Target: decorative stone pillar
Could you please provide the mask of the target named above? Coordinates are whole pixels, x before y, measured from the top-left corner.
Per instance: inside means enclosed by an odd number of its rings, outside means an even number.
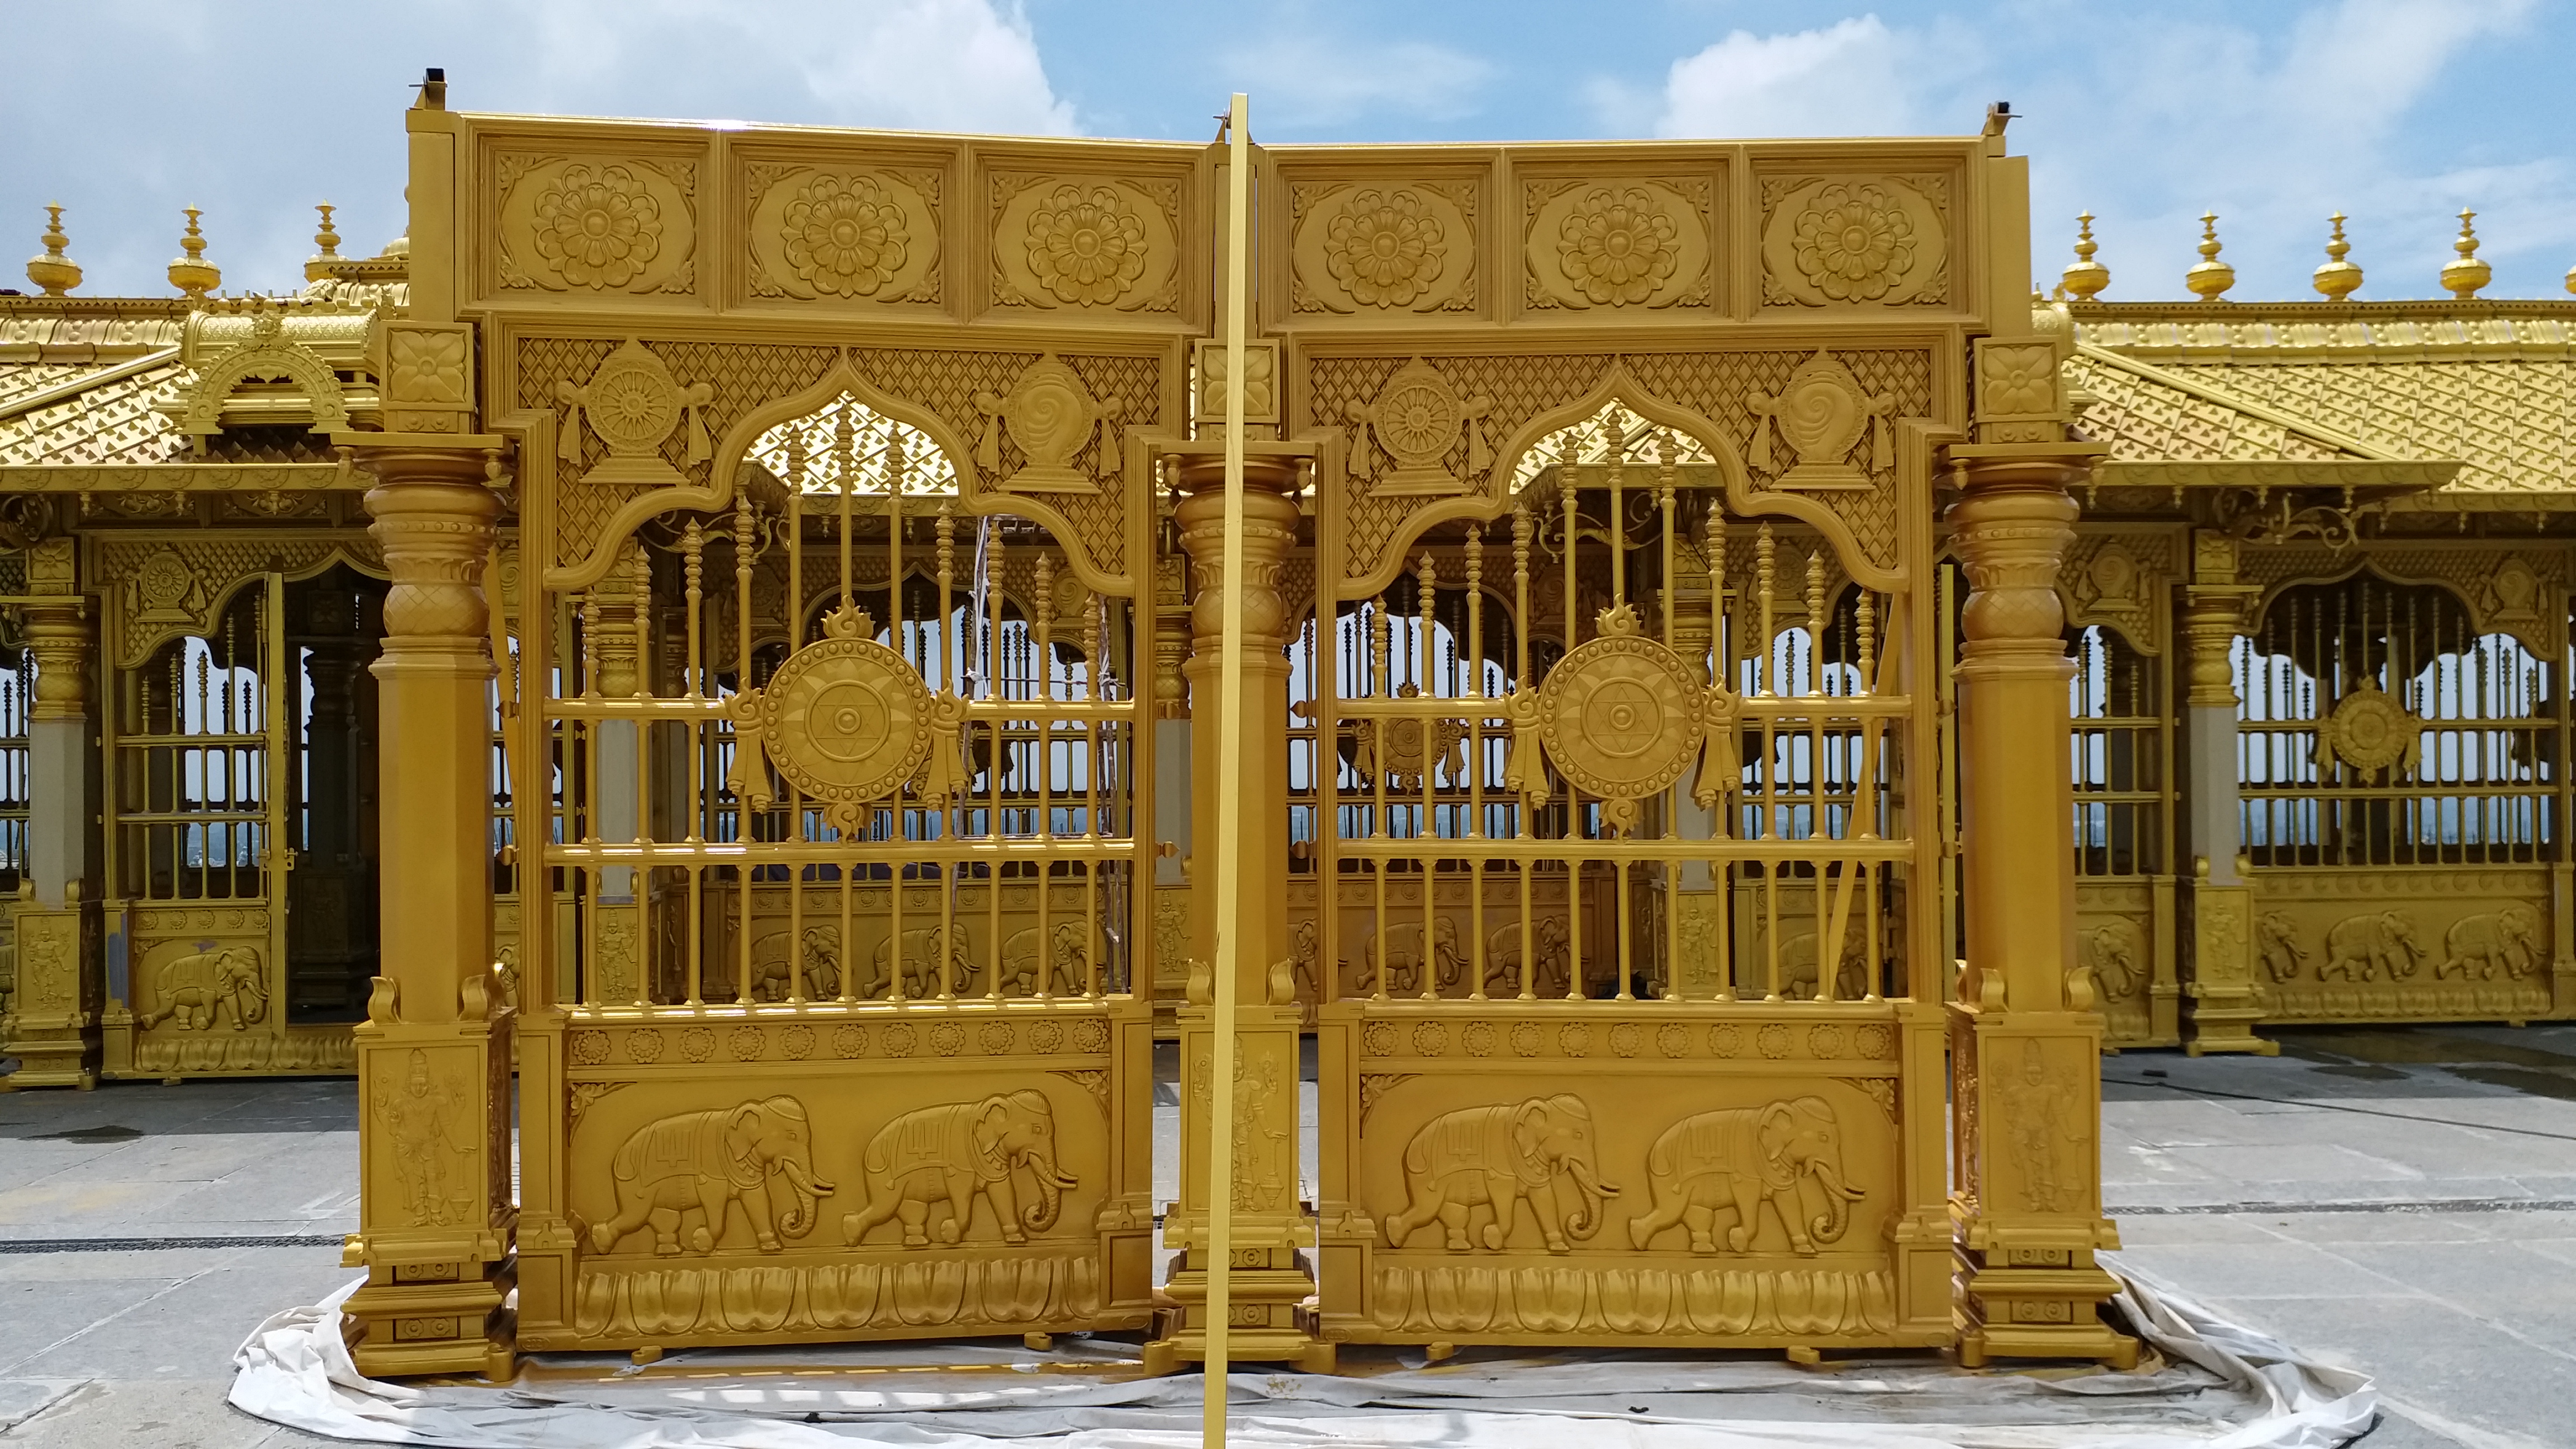
[[[1255,443],[1244,467],[1243,699],[1230,701],[1219,694],[1225,492],[1222,456],[1212,441],[1180,453],[1180,537],[1192,565],[1191,654],[1183,670],[1191,691],[1191,833],[1204,886],[1220,853],[1218,799],[1232,791],[1239,801],[1233,854],[1242,884],[1234,932],[1237,1010],[1233,1112],[1229,1354],[1236,1361],[1294,1360],[1311,1369],[1329,1369],[1333,1352],[1301,1323],[1300,1304],[1316,1290],[1312,1265],[1297,1246],[1308,1237],[1298,1201],[1297,1095],[1301,1011],[1294,1001],[1286,911],[1288,621],[1280,589],[1283,560],[1297,538],[1298,508],[1291,495],[1299,456],[1288,445]],[[1207,1175],[1212,1094],[1213,980],[1216,892],[1205,888],[1191,894],[1188,985],[1181,1009],[1181,1200],[1165,1220],[1165,1240],[1182,1251],[1166,1291],[1175,1304],[1149,1350],[1149,1364],[1162,1368],[1205,1357]],[[1229,709],[1242,709],[1242,772],[1230,779],[1218,778],[1218,732]]]
[[[1188,864],[1192,849],[1192,728],[1184,663],[1191,650],[1190,615],[1182,559],[1168,556],[1157,560],[1154,602],[1153,719],[1154,796],[1156,977],[1151,986],[1159,1025],[1185,991],[1185,964],[1191,953]]]
[[[2186,793],[2185,841],[2196,866],[2188,906],[2189,974],[2183,989],[2189,1054],[2228,1050],[2276,1055],[2279,1045],[2254,1036],[2252,1026],[2264,1013],[2256,997],[2252,935],[2253,890],[2240,865],[2241,838],[2237,756],[2239,704],[2230,657],[2256,587],[2237,583],[2237,540],[2213,529],[2194,533],[2192,581],[2184,590],[2182,632],[2186,653],[2187,684],[2183,764]]]
[[[631,698],[646,689],[651,611],[649,560],[632,540],[620,546],[615,563],[592,591],[585,610],[598,666],[597,692],[609,698]],[[600,869],[598,974],[602,1000],[623,1004],[635,991],[658,991],[668,1000],[695,994],[686,980],[651,981],[644,969],[642,943],[647,941],[635,867],[609,866]],[[592,782],[601,841],[624,845],[640,838],[639,774],[642,740],[638,722],[631,719],[598,720],[597,778]],[[729,964],[710,962],[710,978],[699,986],[717,1000],[730,1000],[736,985]]]
[[[1709,860],[1682,861],[1672,904],[1675,956],[1666,985],[1691,999],[1709,999],[1721,986],[1719,941],[1726,925],[1723,917],[1726,901]],[[1672,550],[1676,577],[1669,583],[1663,605],[1672,622],[1674,647],[1686,662],[1708,661],[1713,670],[1712,580],[1707,553],[1707,537],[1676,541]],[[1716,837],[1717,809],[1699,805],[1687,780],[1668,792],[1678,837],[1704,841]]]
[[[500,502],[485,480],[498,438],[342,434],[337,438],[378,481],[365,500],[391,577],[379,660],[381,810],[396,826],[382,836],[381,963],[364,1022],[355,1028],[361,1099],[361,1231],[349,1239],[343,1261],[367,1268],[367,1282],[348,1301],[357,1367],[372,1375],[480,1372],[505,1378],[514,1366],[513,1334],[502,1304],[513,1283],[515,1208],[510,1197],[510,1016],[491,968],[489,690],[494,677],[483,576]]]
[[[2116,1228],[2099,1210],[2099,1021],[2074,949],[2073,799],[2070,773],[2068,685],[2074,666],[2062,643],[2063,610],[2054,585],[2078,515],[2068,487],[2082,480],[2098,447],[2018,441],[1952,448],[1960,497],[1947,512],[1954,548],[1969,582],[1957,679],[1965,966],[1952,1010],[1953,1098],[1958,1169],[1952,1204],[1963,1364],[2000,1356],[2135,1360],[2136,1343],[2099,1322],[2098,1307],[2119,1285],[2095,1263],[2095,1250],[2118,1247]]]
[[[22,1065],[6,1079],[12,1087],[67,1086],[88,1090],[97,1083],[101,1032],[100,894],[96,877],[99,768],[90,673],[94,655],[94,616],[78,589],[75,540],[68,537],[42,540],[28,549],[29,597],[46,601],[23,605],[24,632],[35,661],[34,697],[30,704],[28,754],[30,777],[27,860],[15,922],[16,994],[5,1044]]]

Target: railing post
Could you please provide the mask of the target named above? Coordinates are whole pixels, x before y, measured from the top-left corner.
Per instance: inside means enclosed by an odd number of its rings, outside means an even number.
[[[2252,1026],[2264,1014],[2255,1000],[2252,889],[2240,869],[2241,838],[2238,789],[2238,698],[2230,660],[2254,587],[2237,583],[2238,547],[2234,538],[2214,530],[2197,530],[2193,537],[2192,581],[2184,589],[2182,626],[2187,677],[2184,773],[2187,792],[2187,851],[2197,861],[2188,903],[2189,974],[2185,989],[2188,1052],[2232,1051],[2277,1054],[2278,1044],[2253,1036]]]
[[[95,612],[77,589],[77,541],[67,536],[38,541],[26,551],[29,594],[49,601],[23,605],[24,634],[35,661],[34,697],[28,707],[28,837],[22,900],[15,908],[16,988],[9,1030],[0,1042],[22,1065],[6,1079],[9,1085],[94,1087],[98,1079],[102,1006],[96,830],[100,773],[95,755],[96,727],[91,715]]]
[[[2000,1356],[2135,1359],[2136,1342],[2098,1322],[2098,1307],[2119,1285],[2094,1263],[2094,1250],[2118,1247],[2116,1228],[2101,1214],[2099,1179],[2099,1019],[2074,951],[2073,809],[2067,688],[2074,666],[2062,644],[2063,610],[2054,586],[2079,511],[2069,493],[2098,447],[2041,441],[1954,446],[1950,451],[1960,495],[1946,517],[1968,583],[1957,672],[1966,965],[1951,1013],[1956,1166],[1953,1202],[1963,1364]]]
[[[513,1336],[503,1302],[513,1283],[515,1207],[511,1199],[510,1015],[491,967],[490,687],[494,677],[483,576],[500,502],[487,480],[499,438],[343,433],[336,438],[378,482],[365,498],[391,579],[378,677],[382,735],[379,797],[388,828],[382,844],[382,962],[364,1022],[355,1029],[361,1108],[361,1231],[350,1239],[344,1260],[369,1274],[346,1308],[363,1331],[353,1349],[358,1367],[369,1375],[480,1372],[504,1379],[513,1371]]]

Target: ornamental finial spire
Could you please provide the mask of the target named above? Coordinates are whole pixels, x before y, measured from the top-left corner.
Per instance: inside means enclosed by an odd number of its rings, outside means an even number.
[[[336,207],[324,202],[316,207],[320,217],[320,226],[313,239],[320,250],[305,263],[305,275],[308,282],[326,280],[340,260],[336,250],[341,238],[332,225],[332,215]]]
[[[2330,260],[2314,269],[2312,283],[2316,291],[2331,301],[2344,301],[2363,284],[2364,275],[2361,266],[2346,260],[2351,247],[2344,234],[2345,215],[2338,211],[2329,217],[2332,233],[2325,249]]]
[[[2204,260],[2188,269],[2185,280],[2187,288],[2206,302],[2219,301],[2236,280],[2233,266],[2218,259],[2222,246],[2215,231],[2216,216],[2214,212],[2205,212],[2201,219],[2204,224],[2204,236],[2197,249]]]
[[[2099,247],[2091,232],[2092,214],[2088,211],[2078,215],[2079,235],[2073,247],[2077,260],[2062,271],[2063,289],[2077,302],[2090,302],[2107,287],[2111,278],[2108,267],[2094,259]]]
[[[28,261],[25,275],[47,296],[62,296],[81,282],[82,270],[66,253],[68,238],[59,223],[63,207],[59,204],[49,204],[46,208],[50,219],[41,239],[46,251]]]
[[[170,283],[194,302],[202,302],[207,293],[220,284],[220,269],[203,258],[206,242],[199,225],[200,209],[192,206],[183,208],[188,223],[181,239],[183,255],[170,263],[166,273]]]
[[[2475,212],[2465,209],[2458,214],[2462,224],[2459,238],[2453,244],[2457,259],[2444,265],[2440,274],[2441,285],[2461,301],[2474,299],[2480,289],[2492,280],[2492,268],[2475,255],[2478,243],[2472,227]]]

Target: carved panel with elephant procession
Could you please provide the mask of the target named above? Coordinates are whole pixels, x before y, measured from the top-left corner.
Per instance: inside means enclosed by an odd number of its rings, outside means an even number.
[[[1325,1106],[1328,1129],[1323,1170],[1325,1332],[1351,1341],[1532,1343],[1915,1344],[1948,1341],[1949,1248],[1942,1220],[1944,1108],[1939,1082],[1918,1072],[1943,1051],[1937,1010],[1885,1004],[1790,1012],[1644,1004],[1493,1004],[1472,1012],[1356,1001],[1324,1009],[1325,1081],[1347,1068],[1356,1091]]]
[[[2530,1019],[2576,1013],[2576,971],[2562,946],[2564,885],[2552,867],[2452,869],[2273,869],[2254,872],[2253,979],[2266,1019],[2287,1022]]]
[[[545,1310],[522,1342],[565,1348],[625,1347],[648,1342],[745,1342],[988,1334],[1138,1326],[1147,1318],[1152,1218],[1139,1124],[1119,1120],[1144,1108],[1143,1084],[1122,1078],[1113,1042],[1144,1029],[1139,1008],[1074,1001],[987,1009],[812,1011],[765,1021],[589,1022],[570,1032],[566,1210],[578,1251],[572,1275],[528,1285]]]

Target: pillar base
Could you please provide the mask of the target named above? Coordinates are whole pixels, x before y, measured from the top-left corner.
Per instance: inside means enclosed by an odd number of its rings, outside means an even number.
[[[1337,1355],[1336,1346],[1315,1336],[1313,1316],[1314,1274],[1304,1252],[1291,1248],[1236,1248],[1230,1280],[1229,1325],[1226,1335],[1229,1362],[1294,1363],[1300,1372],[1333,1373]],[[1209,1331],[1206,1316],[1207,1271],[1197,1249],[1185,1252],[1157,1307],[1154,1339],[1145,1346],[1144,1361],[1148,1373],[1172,1373],[1185,1363],[1205,1362]]]
[[[2248,884],[2213,884],[2206,859],[2202,861],[2190,896],[2192,920],[2192,978],[2185,987],[2186,1050],[2193,1057],[2217,1051],[2277,1055],[2278,1045],[2255,1036],[2251,1027],[2264,1016],[2256,996],[2252,955],[2253,891]]]
[[[1960,1293],[1958,1359],[1963,1367],[1980,1367],[1997,1358],[2092,1359],[2122,1371],[2136,1367],[2140,1350],[2139,1341],[2096,1320],[2096,1304],[2118,1292],[2119,1280],[2094,1264],[2090,1250],[2002,1250],[2015,1263],[2051,1254],[2066,1266],[1996,1268],[1990,1260],[1999,1255],[1962,1248],[1959,1252]]]

